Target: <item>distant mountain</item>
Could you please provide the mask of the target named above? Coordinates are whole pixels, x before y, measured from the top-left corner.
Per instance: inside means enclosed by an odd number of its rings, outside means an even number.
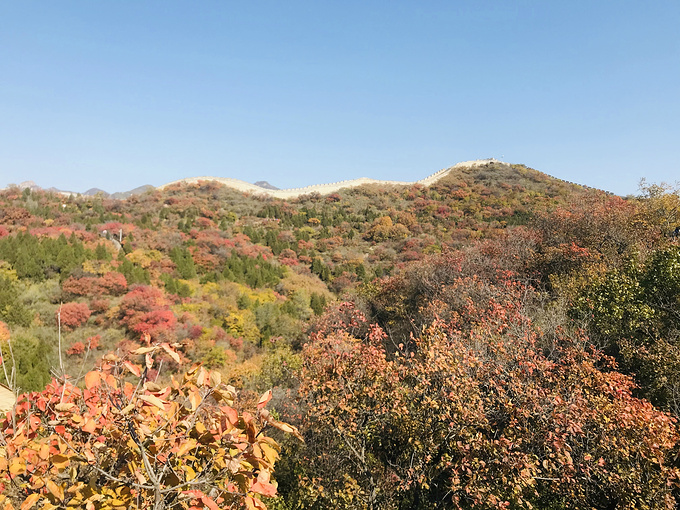
[[[105,191],[98,188],[91,188],[83,193],[83,195],[88,196],[94,196],[98,194],[102,194],[104,196],[108,197],[109,193]]]
[[[155,190],[154,186],[148,185],[143,185],[132,190],[124,192],[117,192],[110,195],[110,198],[117,199],[124,199],[134,195],[142,194],[148,191]]]
[[[266,181],[258,181],[254,183],[255,185],[265,189],[273,190],[277,190],[281,189],[272,185]]]
[[[24,189],[28,188],[32,190],[39,190],[41,189],[34,181],[28,180],[30,181],[25,181],[19,184],[19,188],[23,190]]]

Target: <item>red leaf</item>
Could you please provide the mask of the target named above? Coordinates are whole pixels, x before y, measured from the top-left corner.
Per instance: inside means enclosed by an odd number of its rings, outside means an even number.
[[[261,409],[266,406],[267,403],[271,400],[272,396],[272,390],[270,389],[261,396],[258,402],[257,407],[259,409]]]

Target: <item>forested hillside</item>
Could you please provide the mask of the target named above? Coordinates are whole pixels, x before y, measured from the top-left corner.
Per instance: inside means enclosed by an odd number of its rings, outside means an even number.
[[[118,200],[103,196],[70,196],[13,187],[0,192],[0,381],[22,397],[0,425],[0,504],[23,508],[253,508],[292,509],[567,508],[675,508],[680,498],[678,415],[680,407],[680,248],[672,234],[680,219],[678,194],[659,185],[644,186],[639,197],[623,198],[560,181],[522,165],[491,164],[454,170],[429,187],[368,185],[323,196],[315,194],[284,200],[245,194],[212,182],[171,186]]]

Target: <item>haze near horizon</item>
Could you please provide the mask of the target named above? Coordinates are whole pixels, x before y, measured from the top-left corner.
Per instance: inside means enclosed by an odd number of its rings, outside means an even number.
[[[491,157],[528,166],[563,179],[625,195],[635,193],[640,177],[652,182],[676,181],[680,70],[680,3],[669,1],[635,2],[429,2],[345,2],[337,5],[302,2],[223,3],[153,2],[126,3],[73,1],[64,3],[8,2],[0,6],[0,112],[0,187],[32,179],[39,185],[81,192],[94,187],[114,192],[196,176],[211,176],[268,182],[283,189],[364,177],[381,180],[414,181],[459,162]]]

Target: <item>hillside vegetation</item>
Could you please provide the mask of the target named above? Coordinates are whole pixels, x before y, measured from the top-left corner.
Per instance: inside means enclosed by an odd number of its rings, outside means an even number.
[[[373,184],[288,198],[245,193],[212,181],[174,184],[120,200],[102,196],[69,196],[14,187],[0,191],[0,382],[22,396],[0,425],[0,504],[18,508],[227,508],[272,509],[675,508],[680,497],[678,417],[680,413],[680,248],[671,234],[680,223],[678,194],[660,185],[644,185],[640,197],[626,199],[561,181],[528,167],[490,162],[474,166],[458,165],[430,185]]]

